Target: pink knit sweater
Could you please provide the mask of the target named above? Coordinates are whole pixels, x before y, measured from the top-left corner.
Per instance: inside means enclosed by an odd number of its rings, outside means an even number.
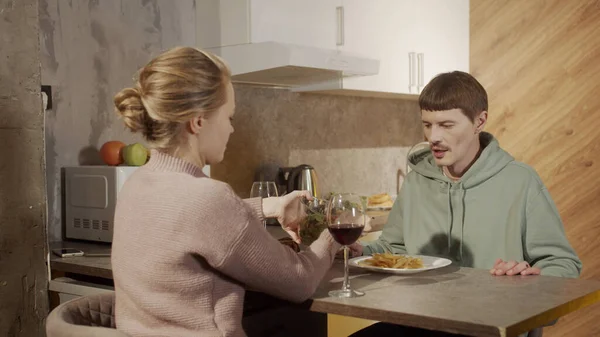
[[[292,301],[303,301],[310,297],[331,265],[335,254],[340,246],[334,242],[327,231],[304,252],[299,254],[275,240],[262,226],[261,198],[243,200],[237,197],[228,185],[204,176],[200,168],[175,157],[153,151],[151,160],[132,175],[120,192],[115,218],[115,225],[112,249],[112,266],[116,295],[116,318],[117,328],[133,336],[245,336],[241,324],[245,286]]]

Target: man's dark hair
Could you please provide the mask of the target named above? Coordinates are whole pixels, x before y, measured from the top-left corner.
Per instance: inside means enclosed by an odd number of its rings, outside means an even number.
[[[467,73],[459,71],[440,74],[433,78],[423,89],[419,97],[420,110],[433,111],[439,111],[455,109],[460,109],[473,122],[478,114],[488,109],[488,100],[487,93],[483,86],[471,75]]]

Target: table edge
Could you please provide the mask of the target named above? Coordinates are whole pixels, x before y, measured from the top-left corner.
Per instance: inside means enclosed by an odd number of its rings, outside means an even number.
[[[506,327],[507,336],[516,336],[521,333],[526,332],[545,325],[554,321],[571,313],[594,304],[600,302],[600,289],[582,296],[574,300],[570,301],[525,320]]]
[[[458,334],[486,337],[499,337],[506,336],[506,328],[451,320],[432,317],[427,317],[405,313],[391,313],[385,310],[360,307],[349,307],[342,303],[337,303],[329,302],[325,303],[321,302],[317,299],[313,299],[310,307],[310,311],[347,316],[413,327],[426,329],[430,329]]]
[[[109,279],[113,279],[113,275],[111,269],[100,268],[91,266],[74,263],[67,262],[59,260],[50,260],[50,269],[53,271],[58,271],[71,273],[78,274],[95,277],[99,277]]]

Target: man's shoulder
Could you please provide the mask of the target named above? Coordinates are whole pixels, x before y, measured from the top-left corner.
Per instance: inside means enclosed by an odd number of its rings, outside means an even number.
[[[536,189],[544,188],[544,184],[538,172],[531,166],[523,162],[515,160],[513,160],[494,176],[496,182],[500,180],[504,184],[517,184],[523,186],[527,186]],[[419,174],[415,171],[410,171],[405,177],[403,184],[419,186],[423,184],[440,184],[432,179],[430,179]]]
[[[507,165],[500,173],[504,178],[512,181],[516,183],[527,183],[534,186],[539,187],[543,186],[543,182],[541,178],[535,169],[531,166],[523,162],[518,161],[514,160]]]

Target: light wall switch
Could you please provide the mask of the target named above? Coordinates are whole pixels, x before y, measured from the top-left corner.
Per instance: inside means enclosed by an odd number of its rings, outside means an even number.
[[[52,87],[49,85],[42,85],[41,88],[42,95],[44,103],[43,108],[44,106],[44,110],[51,110],[52,108]]]

